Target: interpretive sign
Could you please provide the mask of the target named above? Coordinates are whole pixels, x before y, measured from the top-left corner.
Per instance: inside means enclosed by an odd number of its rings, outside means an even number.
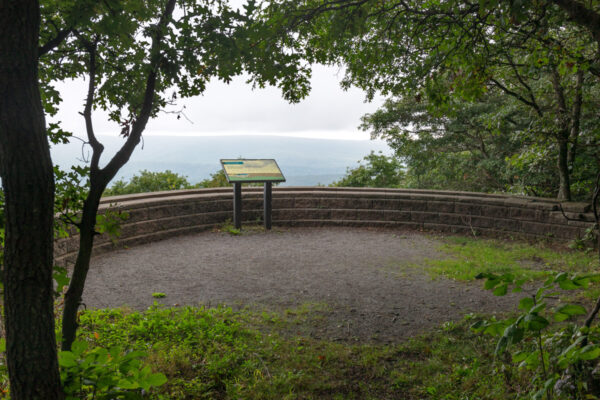
[[[239,182],[243,183],[262,182],[285,182],[285,178],[279,167],[274,159],[220,159],[221,163],[227,179],[229,183],[234,183]]]
[[[285,178],[279,167],[274,159],[220,159],[221,163],[227,179],[229,183],[233,183],[233,197],[234,225],[236,229],[241,229],[242,211],[242,183],[247,183],[264,182],[264,225],[266,229],[271,229],[272,191],[272,182],[285,182]]]

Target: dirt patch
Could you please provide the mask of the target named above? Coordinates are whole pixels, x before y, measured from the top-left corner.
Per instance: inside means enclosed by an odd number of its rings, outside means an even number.
[[[426,274],[405,266],[444,256],[437,249],[442,243],[436,239],[413,232],[389,231],[361,229],[296,229],[233,235],[216,231],[176,238],[102,255],[93,259],[84,295],[86,307],[102,308],[126,305],[138,309],[144,309],[156,301],[167,305],[229,305],[236,308],[247,306],[278,311],[313,303],[324,305],[305,332],[312,337],[346,341],[363,340],[389,342],[402,340],[448,321],[460,319],[467,313],[490,313],[514,310],[516,303],[515,296],[497,297],[481,289],[481,283],[468,284],[442,279],[433,280]],[[165,298],[153,298],[155,292],[165,293]]]

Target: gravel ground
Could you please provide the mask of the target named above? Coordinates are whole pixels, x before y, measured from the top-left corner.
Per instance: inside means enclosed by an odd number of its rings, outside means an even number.
[[[481,282],[468,284],[442,279],[432,280],[429,275],[409,266],[416,264],[427,268],[424,259],[448,257],[439,251],[440,241],[416,232],[380,230],[323,228],[316,229],[296,228],[291,229],[275,229],[269,232],[249,231],[239,236],[221,232],[209,232],[166,240],[106,254],[93,258],[83,299],[88,308],[102,308],[126,305],[136,309],[144,309],[156,301],[168,305],[228,305],[236,308],[245,307],[278,311],[308,304],[318,304],[318,317],[302,332],[313,337],[344,341],[398,342],[444,322],[459,319],[467,313],[491,313],[515,309],[515,296],[497,297],[481,289]],[[165,293],[166,297],[158,300],[151,295],[155,292]]]

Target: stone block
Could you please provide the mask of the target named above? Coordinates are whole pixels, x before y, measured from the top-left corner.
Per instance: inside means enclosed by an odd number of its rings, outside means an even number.
[[[449,213],[453,213],[455,208],[455,203],[452,201],[427,201],[426,204],[426,210],[430,212]]]
[[[423,212],[412,211],[414,212],[411,212],[411,221],[417,222],[438,223],[440,218],[438,213]]]
[[[455,202],[455,211],[458,215],[459,214],[474,216],[478,216],[482,215],[482,210],[483,206],[478,204],[468,203],[457,202],[456,204]]]
[[[281,198],[277,197],[279,198],[273,198],[272,201],[272,208],[275,209],[286,208],[290,208],[294,206],[294,199],[292,198]]]
[[[501,206],[497,206],[487,205],[482,207],[482,213],[481,215],[485,217],[500,218],[509,218],[510,216],[510,209],[507,207]]]
[[[345,209],[347,204],[347,199],[341,198],[333,198],[329,197],[331,198],[325,198],[318,200],[320,199],[315,199],[313,200],[317,200],[312,208],[316,208],[319,207],[327,209]]]
[[[438,218],[437,223],[451,225],[467,225],[466,221],[465,216],[459,214],[449,213],[439,213],[439,217]],[[432,221],[427,221],[430,222],[434,222]]]
[[[404,200],[406,201],[401,201],[400,207],[408,207],[411,211],[426,211],[427,209],[427,202],[423,200]]]
[[[302,197],[294,199],[294,207],[299,208],[318,208],[320,204],[320,199],[318,198],[311,198]]]
[[[128,210],[129,217],[127,220],[128,223],[132,223],[144,221],[148,219],[148,209],[146,208],[136,208],[138,209]]]
[[[537,214],[535,209],[526,208],[522,207],[511,207],[510,210],[510,218],[513,218],[522,220],[535,221],[538,214]]]
[[[359,209],[355,211],[356,213],[356,217],[358,220],[371,221],[378,221],[385,220],[385,212],[387,211],[381,210],[369,210]]]
[[[331,219],[334,220],[353,220],[357,219],[357,214],[356,210],[340,209],[334,209],[332,210],[331,211]]]
[[[386,221],[410,221],[411,219],[411,215],[410,211],[387,210],[384,210],[384,217]]]
[[[401,202],[397,200],[387,199],[375,198],[377,199],[372,199],[372,207],[373,209],[384,210],[393,210],[400,209],[401,207]]]
[[[474,216],[470,217],[470,225],[474,227],[481,228],[496,228],[496,220],[492,218],[483,217],[477,216]]]
[[[537,235],[537,236],[550,237],[553,235],[553,225],[551,224],[541,223],[529,221],[521,221],[521,229],[523,233],[529,233]]]

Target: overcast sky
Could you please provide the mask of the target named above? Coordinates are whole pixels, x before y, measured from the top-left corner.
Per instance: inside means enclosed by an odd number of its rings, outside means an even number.
[[[379,98],[370,103],[364,103],[365,95],[361,90],[355,89],[344,91],[338,86],[343,74],[339,68],[315,66],[313,74],[311,95],[298,104],[289,104],[282,98],[279,90],[275,88],[256,89],[252,90],[243,77],[236,78],[229,85],[218,81],[212,81],[203,95],[193,98],[180,100],[179,107],[185,106],[185,113],[190,121],[183,118],[177,120],[175,115],[163,113],[149,123],[144,135],[274,135],[336,139],[369,139],[369,133],[358,130],[361,116],[377,109],[383,101]],[[87,85],[82,81],[62,83],[58,88],[63,98],[63,102],[58,115],[52,119],[62,121],[63,128],[79,135],[84,134],[83,117],[77,112],[82,111]],[[95,131],[99,134],[117,135],[120,131],[117,126],[108,122],[106,115],[97,110],[94,114]]]

